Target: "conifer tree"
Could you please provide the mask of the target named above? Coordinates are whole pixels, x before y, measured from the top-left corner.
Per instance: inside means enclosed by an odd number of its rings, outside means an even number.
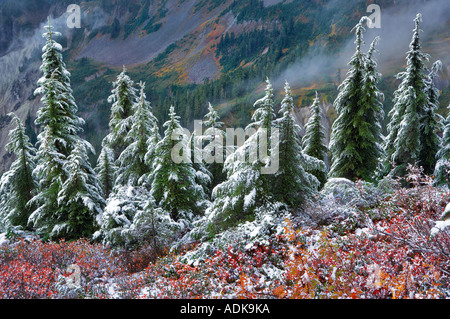
[[[83,237],[90,237],[97,229],[96,218],[100,216],[105,205],[105,202],[99,181],[89,162],[86,144],[79,141],[65,163],[65,169],[69,176],[62,186],[61,190],[58,194],[58,204],[60,208],[57,217],[57,222],[54,226],[51,235],[53,237],[62,237],[68,240]],[[93,148],[89,151],[93,152]]]
[[[144,158],[146,165],[150,168],[149,172],[142,177],[140,183],[143,185],[152,185],[153,178],[153,174],[152,174],[156,157],[156,147],[159,142],[161,139],[161,137],[159,133],[159,129],[157,124],[156,121],[152,129],[152,133],[150,137],[147,142],[148,146],[148,148]]]
[[[365,63],[361,103],[368,124],[366,133],[368,137],[368,144],[364,151],[373,156],[365,157],[365,164],[369,171],[373,172],[369,179],[372,180],[382,172],[384,168],[382,164],[381,164],[385,156],[383,145],[384,141],[384,137],[382,133],[382,123],[384,119],[384,111],[383,107],[384,95],[378,88],[377,85],[381,79],[381,75],[377,69],[377,63],[374,54],[376,52],[375,45],[379,42],[379,37],[376,37],[372,42],[366,56]]]
[[[73,97],[70,81],[70,74],[67,70],[61,54],[62,46],[53,39],[61,33],[54,32],[49,19],[49,24],[45,27],[47,31],[43,35],[46,39],[46,43],[43,48],[42,61],[40,68],[43,75],[38,81],[39,86],[33,94],[42,96],[41,100],[43,104],[37,112],[35,122],[39,127],[48,126],[54,139],[54,143],[56,150],[66,157],[71,153],[79,139],[78,133],[82,130],[82,125],[84,125],[84,120],[76,115],[78,108]]]
[[[211,234],[215,233],[249,219],[254,218],[255,210],[261,207],[271,205],[273,201],[272,188],[273,176],[268,174],[263,174],[262,169],[270,164],[270,159],[257,156],[262,143],[266,143],[268,152],[270,148],[270,141],[274,118],[273,103],[273,87],[267,78],[266,83],[265,96],[254,103],[255,111],[252,117],[253,122],[246,128],[256,128],[256,132],[247,139],[242,146],[238,147],[235,152],[226,157],[224,168],[227,173],[227,179],[222,183],[216,186],[213,190],[212,196],[214,200],[213,204],[207,211],[207,215],[208,222],[207,231]]]
[[[305,134],[302,141],[303,152],[308,155],[322,161],[324,161],[327,155],[328,147],[324,144],[325,136],[324,129],[322,123],[321,124],[322,119],[319,102],[320,100],[316,91],[316,96],[310,108],[311,115],[307,122],[305,126]],[[326,183],[327,177],[326,166],[325,169],[319,170],[315,170],[309,171],[320,181],[320,189]]]
[[[202,146],[203,136],[196,134],[195,129],[189,139],[190,150],[191,154],[190,157],[192,164],[192,166],[196,173],[196,183],[202,187],[204,192],[209,200],[211,182],[212,180],[212,174],[207,168],[204,162],[203,153],[201,148]]]
[[[407,62],[406,71],[398,73],[397,77],[401,82],[398,88],[394,93],[394,105],[392,109],[389,113],[390,121],[387,127],[388,133],[385,143],[385,149],[387,160],[387,172],[392,175],[401,176],[405,176],[407,164],[420,164],[421,140],[421,133],[420,122],[428,104],[428,99],[425,93],[426,79],[425,67],[424,63],[428,60],[428,55],[423,53],[421,49],[419,25],[422,19],[420,12],[414,20],[415,24],[412,38],[406,58]],[[391,162],[395,164],[395,169],[391,166]]]
[[[435,182],[436,185],[446,185],[450,188],[450,114],[449,112],[445,121],[445,125],[443,133],[442,142],[441,147],[436,155],[437,162],[435,168],[434,172]],[[450,110],[450,104],[446,109]]]
[[[369,104],[365,99],[368,93],[363,91],[365,80],[366,68],[366,57],[360,48],[363,44],[363,34],[364,30],[363,23],[369,18],[363,17],[355,27],[356,38],[355,42],[356,46],[356,50],[349,63],[350,67],[346,78],[338,88],[339,92],[337,97],[334,103],[334,107],[338,115],[332,126],[332,130],[330,140],[330,149],[332,157],[332,162],[329,173],[329,177],[341,177],[353,180],[359,178],[366,180],[372,180],[375,172],[376,164],[374,160],[379,154],[373,152],[378,150],[377,143],[381,142],[374,135],[374,130],[377,126],[375,115],[367,116],[366,113],[375,114],[379,107],[377,103],[375,105]]]
[[[36,208],[30,216],[29,221],[37,231],[47,237],[51,236],[53,228],[58,223],[57,219],[60,208],[58,204],[58,195],[68,175],[65,163],[67,158],[57,150],[54,141],[54,137],[51,133],[50,127],[46,126],[43,131],[39,134],[38,138],[39,148],[37,152],[37,164],[33,174],[38,182],[38,192],[30,201],[30,205],[35,205]]]
[[[29,140],[29,138],[26,134],[24,125],[14,113],[8,114],[13,117],[13,122],[15,122],[15,127],[9,133],[9,141],[5,148],[16,156],[16,158],[9,170],[3,174],[0,180],[0,193],[4,194],[4,201],[0,208],[0,219],[4,220],[6,225],[19,226],[27,230],[28,226],[28,219],[33,210],[33,206],[28,203],[34,195],[37,188],[37,184],[34,179],[32,173],[35,168],[35,162],[36,150]]]
[[[134,103],[137,98],[135,84],[126,73],[126,69],[124,66],[122,71],[118,76],[115,82],[113,82],[113,88],[112,93],[108,98],[108,102],[112,104],[109,125],[110,132],[104,139],[102,143],[113,149],[116,160],[127,146],[125,139],[131,127],[131,122],[130,118],[133,113],[133,107]]]
[[[67,161],[75,149],[93,150],[92,145],[77,135],[82,130],[83,120],[76,115],[77,109],[70,85],[70,73],[66,70],[61,53],[61,46],[53,40],[55,33],[49,23],[45,36],[47,41],[43,49],[43,62],[41,68],[43,75],[38,82],[39,88],[35,90],[35,94],[42,94],[42,107],[38,110],[35,123],[42,126],[43,130],[38,136],[38,142],[39,148],[36,155],[36,167],[32,173],[38,182],[38,192],[29,202],[37,207],[30,216],[29,221],[37,230],[45,236],[54,237],[61,236],[71,238],[80,234],[77,229],[71,226],[66,211],[70,209],[71,201],[60,200],[60,193],[68,180],[72,176],[71,167]],[[91,174],[92,170],[86,160],[86,166],[82,168],[86,173]],[[90,187],[95,187],[95,181],[92,177],[86,180]],[[82,219],[81,215],[77,217],[71,217]]]
[[[320,183],[316,177],[307,171],[314,171],[325,172],[325,165],[322,159],[318,159],[307,155],[303,152],[301,144],[300,129],[293,116],[294,106],[289,84],[285,82],[285,96],[281,103],[280,114],[283,116],[276,121],[276,126],[279,130],[279,168],[274,177],[274,181],[272,191],[275,200],[285,203],[292,208],[297,209],[316,194]]]
[[[141,177],[150,172],[150,168],[145,159],[146,154],[149,148],[154,146],[149,144],[154,131],[154,126],[157,125],[157,120],[151,111],[150,103],[146,100],[146,96],[144,92],[145,84],[141,82],[140,85],[140,95],[133,108],[133,113],[129,118],[130,128],[124,140],[128,144],[120,155],[117,160],[118,168],[118,176],[116,181],[116,185],[132,185],[137,186]]]
[[[115,164],[113,150],[106,146],[103,146],[97,160],[97,166],[95,167],[95,171],[98,177],[105,199],[107,199],[112,191],[115,184],[116,174],[117,168]]]
[[[439,91],[435,85],[434,80],[438,75],[439,70],[443,67],[440,59],[433,64],[426,80],[425,93],[426,94],[428,103],[420,119],[421,144],[420,163],[424,170],[424,174],[431,175],[435,170],[437,154],[441,147],[441,139],[437,132],[442,130],[444,120],[441,115],[437,113],[439,106]]]
[[[208,108],[208,112],[205,116],[206,120],[202,123],[207,127],[202,138],[204,142],[208,142],[204,149],[206,161],[206,167],[212,175],[211,188],[213,188],[217,185],[225,180],[226,176],[223,168],[226,155],[226,148],[224,144],[225,138],[224,131],[221,129],[224,123],[220,121],[220,117],[210,102]]]
[[[169,212],[172,219],[176,220],[183,219],[191,221],[198,215],[204,207],[206,197],[202,187],[196,181],[196,172],[193,167],[190,157],[189,139],[182,128],[179,122],[179,118],[176,114],[173,106],[171,106],[169,112],[169,120],[164,124],[165,130],[164,137],[156,146],[156,154],[154,162],[152,188],[151,192],[158,206]],[[177,154],[178,158],[173,158],[172,153],[176,153],[175,148],[179,147],[180,152]]]

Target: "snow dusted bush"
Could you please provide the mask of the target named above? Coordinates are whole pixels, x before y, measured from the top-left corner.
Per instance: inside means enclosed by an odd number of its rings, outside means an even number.
[[[108,198],[107,205],[103,213],[98,222],[102,228],[94,234],[94,239],[102,238],[103,243],[118,246],[129,248],[138,246],[144,242],[151,242],[155,251],[161,249],[169,244],[179,231],[183,230],[186,226],[186,222],[182,220],[174,222],[166,211],[156,206],[153,198],[148,190],[143,187],[124,186],[119,188]]]
[[[248,250],[257,245],[269,245],[271,240],[282,234],[286,225],[286,219],[291,217],[289,212],[286,211],[286,207],[283,204],[277,203],[269,207],[262,207],[256,210],[255,215],[255,219],[251,221],[247,221],[240,224],[215,235],[210,241],[204,241],[195,249],[186,253],[181,260],[186,263],[192,265],[196,265],[204,260],[218,249],[225,249],[230,245],[238,247],[243,250]],[[200,227],[194,229],[189,236],[194,237],[205,234],[204,221],[200,220],[199,223]]]
[[[376,208],[380,201],[389,194],[386,190],[386,186],[380,187],[368,182],[361,181],[353,182],[344,178],[330,178],[324,186],[315,202],[311,203],[305,210],[306,215],[310,217],[312,224],[317,225],[326,225],[329,230],[342,234],[351,230],[355,230],[359,227],[364,227],[366,217],[364,213],[370,214],[370,218],[379,218],[379,212]]]

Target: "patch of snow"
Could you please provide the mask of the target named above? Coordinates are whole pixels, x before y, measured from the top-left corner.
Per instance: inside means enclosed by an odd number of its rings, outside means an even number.
[[[0,246],[5,245],[7,245],[9,243],[9,239],[6,237],[6,233],[1,233],[0,236]]]
[[[446,227],[449,227],[450,225],[450,219],[446,219],[448,220],[440,221],[436,221],[435,225],[431,230],[431,235],[435,235],[440,231],[444,231]],[[447,206],[446,209],[447,211]]]

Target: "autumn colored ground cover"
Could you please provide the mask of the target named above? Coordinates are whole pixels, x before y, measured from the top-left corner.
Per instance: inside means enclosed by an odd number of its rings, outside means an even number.
[[[37,239],[28,240],[11,238],[9,243],[0,246],[0,298],[231,298],[450,298],[450,237],[447,231],[434,232],[433,228],[449,199],[449,194],[428,185],[418,185],[407,189],[400,187],[388,196],[379,199],[375,205],[358,207],[359,221],[350,218],[339,221],[339,228],[333,222],[318,226],[298,227],[293,221],[287,219],[283,234],[271,234],[264,244],[256,242],[251,246],[244,243],[230,242],[228,246],[212,251],[205,260],[194,264],[185,263],[183,255],[200,247],[199,243],[182,251],[166,252],[163,256],[155,257],[146,249],[124,252],[82,239],[71,242],[43,242]],[[74,264],[80,268],[80,280],[77,286],[72,283],[73,275],[66,269]]]

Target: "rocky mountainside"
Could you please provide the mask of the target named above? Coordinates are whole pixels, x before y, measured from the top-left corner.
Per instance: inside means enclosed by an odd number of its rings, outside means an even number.
[[[189,127],[194,119],[201,119],[205,113],[208,101],[218,106],[220,114],[228,125],[244,125],[250,119],[252,104],[262,93],[263,81],[267,75],[275,86],[277,101],[281,100],[280,92],[286,79],[290,82],[298,109],[298,122],[305,123],[308,111],[302,108],[310,104],[317,89],[323,101],[323,110],[331,122],[334,112],[331,104],[336,95],[336,87],[345,76],[346,66],[353,49],[352,27],[366,12],[367,6],[374,1],[298,0],[255,0],[249,1],[227,0],[151,0],[137,1],[97,0],[80,2],[81,28],[71,28],[67,26],[69,0],[3,0],[0,4],[0,174],[10,166],[11,159],[4,149],[10,127],[8,113],[13,111],[25,121],[31,137],[39,130],[33,124],[35,114],[41,100],[33,94],[40,72],[43,27],[50,15],[51,22],[62,35],[57,39],[63,47],[65,60],[72,75],[72,85],[80,114],[86,121],[85,136],[97,147],[106,133],[110,106],[106,101],[111,89],[111,82],[125,64],[133,81],[147,81],[147,94],[160,121],[166,120],[168,105],[174,104],[185,125]],[[381,8],[381,29],[368,29],[365,38],[368,43],[377,35],[381,36],[378,60],[383,77],[382,88],[386,95],[385,110],[390,109],[392,94],[398,84],[393,76],[403,69],[413,26],[412,20],[417,12],[423,13],[424,50],[431,55],[431,63],[440,58],[445,66],[440,75],[438,86],[441,90],[441,106],[444,110],[450,99],[450,38],[449,29],[450,19],[445,13],[449,11],[449,2],[444,0],[414,1],[377,1]]]

